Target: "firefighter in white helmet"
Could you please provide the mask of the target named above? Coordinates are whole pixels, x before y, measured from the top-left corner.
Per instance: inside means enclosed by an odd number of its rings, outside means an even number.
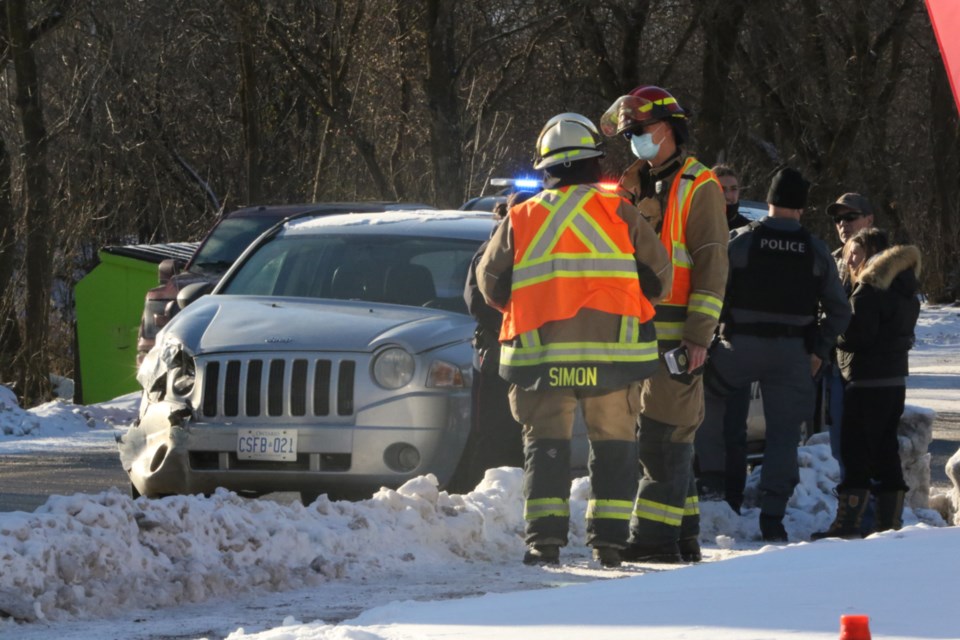
[[[657,370],[657,350],[652,307],[671,286],[669,260],[655,233],[636,208],[617,195],[597,189],[603,152],[597,128],[585,116],[566,112],[548,120],[538,139],[534,168],[545,172],[544,191],[512,208],[495,233],[477,268],[478,285],[487,303],[503,311],[500,375],[510,382],[510,409],[524,428],[524,488],[527,550],[525,564],[556,564],[569,531],[570,443],[577,405],[582,407],[591,447],[589,467],[592,488],[587,511],[587,543],[594,548],[594,558],[607,568],[620,565],[619,551],[626,545],[638,473],[635,424],[639,408],[639,382]]]

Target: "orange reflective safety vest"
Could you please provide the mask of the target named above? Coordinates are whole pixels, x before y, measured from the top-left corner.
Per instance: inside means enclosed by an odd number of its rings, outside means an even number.
[[[657,305],[655,324],[661,351],[670,350],[680,345],[687,316],[691,312],[705,313],[718,321],[723,302],[721,298],[703,293],[692,293],[691,288],[691,272],[693,260],[686,244],[687,221],[694,195],[699,188],[710,182],[718,182],[715,173],[691,156],[685,162],[672,184],[660,232],[661,241],[671,259],[673,271],[673,283],[670,293]]]
[[[511,297],[505,308],[501,334],[501,376],[525,388],[570,387],[618,388],[653,374],[657,365],[656,334],[651,322],[655,309],[641,292],[632,243],[627,225],[617,213],[622,198],[587,185],[574,185],[544,191],[509,211],[514,245]],[[619,337],[606,342],[591,341],[543,343],[538,330],[547,323],[571,318],[586,307],[622,317]]]

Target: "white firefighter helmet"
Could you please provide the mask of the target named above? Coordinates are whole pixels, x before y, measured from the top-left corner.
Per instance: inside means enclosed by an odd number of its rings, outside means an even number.
[[[556,165],[569,163],[589,158],[604,156],[600,134],[595,125],[585,116],[575,113],[562,113],[551,118],[542,129],[537,141],[536,158],[533,168],[539,170]]]

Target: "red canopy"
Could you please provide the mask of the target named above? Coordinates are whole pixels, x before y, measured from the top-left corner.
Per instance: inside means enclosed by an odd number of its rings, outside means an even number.
[[[960,3],[955,0],[926,0],[927,7],[931,22],[939,44],[946,70],[957,106],[960,112]]]

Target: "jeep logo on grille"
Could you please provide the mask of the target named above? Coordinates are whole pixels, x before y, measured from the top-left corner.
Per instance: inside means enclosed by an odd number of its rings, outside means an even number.
[[[273,344],[285,344],[293,342],[293,339],[289,337],[270,337],[265,340],[266,343]]]

